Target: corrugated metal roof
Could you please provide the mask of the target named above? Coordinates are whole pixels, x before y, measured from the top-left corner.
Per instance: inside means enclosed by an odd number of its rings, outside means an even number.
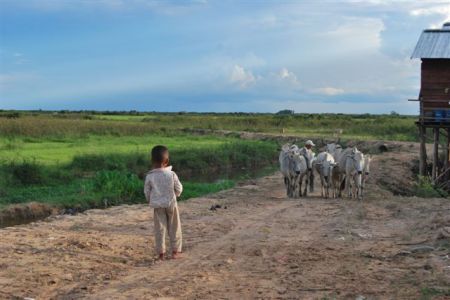
[[[445,29],[435,30],[424,30],[420,37],[415,49],[411,57],[412,58],[436,58],[434,59],[442,58],[446,58],[450,59],[450,30],[445,27]]]

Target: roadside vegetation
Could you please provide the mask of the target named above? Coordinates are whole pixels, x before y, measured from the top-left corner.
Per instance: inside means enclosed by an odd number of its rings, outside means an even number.
[[[427,198],[440,197],[448,197],[449,195],[446,191],[442,189],[437,187],[434,185],[429,177],[423,177],[419,176],[418,180],[415,187],[415,192],[414,194],[419,197]]]
[[[42,138],[19,136],[13,139],[2,137],[0,147],[1,162],[0,167],[0,209],[4,209],[11,205],[33,202],[42,203],[72,212],[99,207],[107,207],[111,205],[141,203],[145,202],[143,191],[143,181],[150,166],[149,150],[155,145],[160,143],[168,145],[171,150],[171,163],[186,187],[181,200],[214,192],[234,186],[236,180],[245,176],[254,176],[262,172],[272,171],[277,152],[277,146],[274,142],[241,140],[234,138],[223,138],[208,136],[198,136],[176,135],[172,136],[152,135],[133,137],[126,137],[106,135],[94,135],[83,138],[66,136],[58,140],[46,137]]]

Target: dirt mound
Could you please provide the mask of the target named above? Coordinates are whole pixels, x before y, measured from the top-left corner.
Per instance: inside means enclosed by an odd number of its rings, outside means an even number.
[[[29,202],[31,203],[13,205],[9,206],[5,209],[0,210],[0,228],[2,227],[11,226],[28,223],[38,220],[43,219],[49,216],[53,213],[56,213],[55,209],[48,205],[43,203],[33,202]]]
[[[397,151],[393,152],[386,152],[382,154],[373,156],[371,167],[371,174],[369,182],[375,185],[373,189],[379,188],[387,190],[391,192],[395,195],[413,196],[415,192],[415,188],[417,179],[417,175],[414,171],[418,163],[416,152],[410,151]]]

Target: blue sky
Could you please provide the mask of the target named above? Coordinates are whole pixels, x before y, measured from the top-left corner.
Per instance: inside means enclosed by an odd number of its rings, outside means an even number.
[[[275,112],[281,109],[293,109],[297,112],[387,113],[393,110],[407,114],[417,114],[418,103],[408,103],[406,99],[417,97],[420,83],[420,62],[409,58],[422,30],[426,28],[437,28],[450,19],[450,2],[435,0],[402,1],[380,0],[308,0],[302,1],[234,0],[161,1],[148,0],[0,0],[0,109],[81,109],[161,111],[218,111]]]

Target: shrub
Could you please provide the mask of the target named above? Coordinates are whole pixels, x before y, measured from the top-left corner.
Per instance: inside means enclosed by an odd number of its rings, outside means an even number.
[[[122,170],[125,168],[124,165],[123,158],[118,155],[87,154],[88,155],[78,155],[74,157],[70,166],[71,169],[77,169],[83,171],[88,171],[111,170]]]
[[[46,175],[44,171],[42,166],[39,165],[34,161],[25,160],[21,163],[11,162],[7,168],[7,172],[11,174],[14,180],[19,183],[24,185],[37,184],[41,184],[45,183]]]
[[[428,177],[426,177],[420,176],[415,188],[415,192],[418,197],[428,198],[439,197],[447,197],[448,193],[440,188],[436,188]]]
[[[231,169],[240,169],[259,168],[271,165],[276,157],[276,144],[268,142],[248,141],[238,141],[240,142],[229,143],[216,147],[196,149],[170,150],[171,163],[177,170],[184,174],[190,174],[191,176],[202,175],[214,172],[221,174],[225,174]],[[96,154],[80,155],[75,157],[68,168],[83,171],[93,171],[110,170],[125,171],[137,174],[142,178],[150,166],[149,158],[146,154],[140,153],[132,153],[128,154]]]
[[[139,202],[143,197],[143,181],[138,178],[135,174],[117,171],[99,171],[93,179],[93,185],[95,190],[102,193],[107,196],[133,203]]]

